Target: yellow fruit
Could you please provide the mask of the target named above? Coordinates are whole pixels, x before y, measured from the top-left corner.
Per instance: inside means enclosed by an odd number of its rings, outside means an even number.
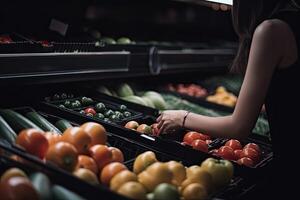
[[[128,170],[124,170],[118,173],[114,176],[113,177],[110,182],[110,189],[114,191],[117,191],[124,183],[132,181],[135,182],[137,182],[137,175],[132,172]]]
[[[165,163],[156,162],[148,167],[147,170],[144,171],[138,175],[138,181],[144,185],[147,190],[147,191],[152,192],[155,188],[155,187],[161,183],[167,183],[171,184],[172,182],[173,177],[173,173],[170,171]]]
[[[207,189],[208,193],[212,192],[213,188],[213,182],[211,174],[204,169],[199,166],[192,166],[187,169],[187,178],[181,185],[183,189],[188,185],[191,183],[199,183],[205,187]]]
[[[99,184],[99,182],[95,173],[94,174],[91,170],[83,168],[80,168],[76,169],[73,173],[73,175],[84,181],[85,181],[93,185],[95,185]]]
[[[137,174],[141,173],[143,171],[149,166],[154,163],[157,162],[156,156],[153,151],[148,151],[139,155],[135,160],[133,168],[133,172]]]
[[[198,183],[193,183],[189,185],[183,190],[182,195],[185,200],[204,200],[208,198],[207,191],[206,193],[205,187]]]
[[[186,179],[186,170],[184,166],[180,163],[175,161],[170,161],[166,163],[165,163],[168,167],[168,168],[173,174],[173,183],[178,186],[180,186],[182,182]]]
[[[1,182],[5,182],[3,181],[7,180],[12,177],[23,177],[27,178],[27,176],[24,171],[18,168],[11,168],[7,170],[2,174],[0,181]]]
[[[146,198],[146,190],[142,184],[137,182],[127,182],[120,187],[117,192],[118,194],[123,195],[129,198],[137,200],[145,200]]]

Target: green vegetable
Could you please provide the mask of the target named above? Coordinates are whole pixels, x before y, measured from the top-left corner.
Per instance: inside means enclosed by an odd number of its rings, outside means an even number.
[[[27,118],[37,125],[39,127],[44,131],[54,132],[56,133],[60,133],[62,132],[58,129],[46,119],[42,116],[36,112],[30,112],[26,113]]]
[[[83,106],[88,106],[92,104],[93,102],[93,100],[91,98],[83,97],[82,96],[81,101]]]
[[[25,129],[34,128],[38,130],[42,131],[39,127],[32,122],[31,121],[20,114],[12,110],[8,109],[2,109],[4,110],[0,110],[0,114],[16,133],[18,133],[21,131]]]
[[[84,200],[84,198],[82,198],[82,197],[67,189],[63,187],[58,185],[54,185],[52,188],[51,193],[52,191],[53,199],[56,200]]]
[[[169,199],[176,200],[180,200],[180,195],[177,188],[174,186],[170,184],[164,183],[162,183],[157,186],[156,187],[153,192],[153,200],[164,200]]]
[[[127,110],[127,106],[125,105],[120,105],[119,110],[123,112]]]
[[[105,118],[106,117],[111,117],[109,116],[114,115],[114,113],[111,109],[107,111],[104,113]]]
[[[67,129],[71,127],[72,127],[72,126],[69,121],[68,121],[64,119],[60,119],[62,120],[58,120],[55,124],[55,125],[62,133]]]
[[[124,113],[124,117],[126,118],[131,117],[132,114],[130,112],[126,111]]]
[[[101,113],[97,113],[95,117],[99,119],[103,119],[102,120],[106,117]]]
[[[98,112],[104,112],[106,108],[105,105],[106,104],[101,103],[97,103],[95,106],[95,110]]]
[[[119,44],[131,44],[131,40],[129,38],[125,37],[122,37],[118,39],[117,42]]]
[[[122,84],[117,87],[117,91],[116,91],[119,97],[123,97],[132,96],[134,95],[134,93],[132,89],[128,84],[124,83]]]
[[[38,172],[30,175],[30,179],[41,200],[50,200],[52,199],[51,186],[50,180],[48,178],[45,174]]]
[[[64,106],[68,108],[71,107],[71,102],[68,100],[67,99],[64,103]]]
[[[66,107],[62,104],[60,104],[59,107],[65,109]]]
[[[0,116],[0,139],[3,139],[9,142],[9,143],[14,144],[17,136],[13,129],[8,125],[4,119]]]
[[[85,115],[85,111],[84,110],[80,110],[80,112],[78,113]]]
[[[116,44],[116,41],[112,38],[108,37],[104,37],[100,39],[102,40],[101,41],[105,43],[106,44]]]

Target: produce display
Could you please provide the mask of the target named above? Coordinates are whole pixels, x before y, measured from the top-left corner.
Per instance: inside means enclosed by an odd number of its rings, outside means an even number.
[[[60,95],[56,94],[51,98],[46,98],[46,101],[59,107],[63,109],[66,109],[78,112],[83,115],[89,117],[94,118],[108,122],[117,123],[119,123],[125,120],[127,120],[137,115],[138,114],[133,111],[128,109],[126,105],[113,105],[109,103],[105,102],[96,101],[91,98],[85,97],[79,97],[75,98],[72,94],[73,98],[69,99],[68,99],[64,93]]]
[[[224,87],[220,86],[215,90],[215,94],[206,97],[206,99],[207,101],[219,104],[224,105],[231,107],[233,107],[235,106],[237,101],[237,97],[233,94],[228,92]]]
[[[17,200],[21,199],[40,200],[48,200],[52,199],[69,200],[69,199],[76,200],[84,200],[84,198],[69,190],[60,185],[52,184],[49,178],[46,174],[39,172],[27,173],[21,169],[17,168],[10,168],[0,174],[1,178],[0,185],[0,193],[1,199],[6,200]]]
[[[158,161],[154,152],[148,151],[137,156],[133,164],[133,171],[126,169],[121,170],[112,177],[109,186],[111,190],[128,197],[132,199],[146,199],[151,200],[162,199],[160,200],[169,199],[181,199],[188,200],[197,199],[199,200],[206,199],[211,195],[220,190],[224,187],[229,184],[233,176],[233,166],[230,161],[222,160],[217,160],[210,157],[199,165],[195,165],[187,168],[179,162],[175,161],[162,162]]]

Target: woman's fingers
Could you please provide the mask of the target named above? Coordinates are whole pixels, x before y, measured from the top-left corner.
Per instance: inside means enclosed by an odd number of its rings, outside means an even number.
[[[158,123],[157,127],[159,130],[162,126],[164,122],[164,120],[160,120]]]
[[[167,125],[167,123],[163,122],[160,128],[159,127],[159,131],[158,135],[163,134]]]
[[[156,120],[156,122],[160,122],[162,120],[163,112]]]

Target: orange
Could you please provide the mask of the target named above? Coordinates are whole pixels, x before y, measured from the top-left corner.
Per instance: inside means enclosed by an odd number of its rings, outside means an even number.
[[[106,145],[95,145],[90,148],[90,155],[95,161],[97,165],[99,170],[101,171],[104,166],[112,162],[113,157],[112,153]]]
[[[75,169],[78,159],[78,154],[76,149],[72,144],[64,142],[59,142],[51,146],[47,152],[46,157],[45,157],[47,162],[50,162],[65,170],[69,171],[73,171]]]
[[[88,156],[84,155],[79,155],[78,158],[78,162],[76,166],[76,169],[83,168],[91,170],[93,173],[98,174],[98,167],[94,159]]]
[[[22,131],[21,131],[17,137],[16,141],[16,145],[17,144],[24,148],[27,152],[40,158],[43,159],[46,153],[49,146],[48,140],[47,139],[43,134],[43,132],[35,129],[27,129]]]
[[[101,176],[100,177],[101,183],[102,183],[108,186],[110,182],[110,181],[113,177],[115,175],[120,172],[124,170],[127,170],[127,168],[124,164],[117,162],[113,162],[105,166],[101,172]]]
[[[88,122],[81,125],[80,129],[81,128],[83,130],[90,136],[91,140],[90,147],[94,145],[99,144],[105,145],[107,141],[107,137],[105,128],[100,124],[93,122]]]
[[[90,137],[85,131],[78,127],[70,127],[64,131],[62,138],[61,136],[61,141],[67,142],[74,145],[77,150],[79,154],[88,154],[88,149],[90,145],[91,141],[91,139]]]
[[[118,162],[122,162],[120,163],[124,162],[124,158],[123,154],[120,149],[119,149],[115,147],[109,147],[109,149],[112,153],[113,157],[113,161]]]

